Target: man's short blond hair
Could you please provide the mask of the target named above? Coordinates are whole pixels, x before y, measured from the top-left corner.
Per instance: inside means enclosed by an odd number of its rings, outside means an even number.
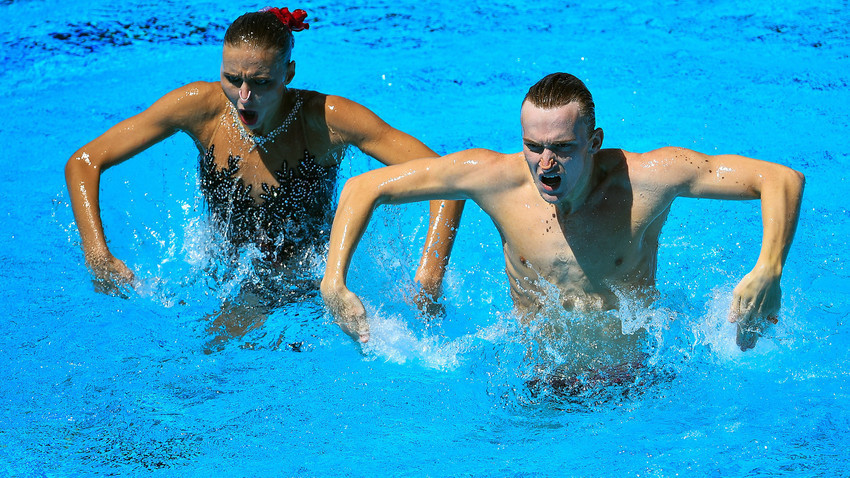
[[[528,102],[539,108],[550,109],[561,107],[574,102],[578,103],[581,116],[585,119],[588,127],[588,134],[592,134],[595,129],[595,105],[591,93],[583,82],[572,74],[559,72],[550,74],[539,81],[530,88],[523,101]]]

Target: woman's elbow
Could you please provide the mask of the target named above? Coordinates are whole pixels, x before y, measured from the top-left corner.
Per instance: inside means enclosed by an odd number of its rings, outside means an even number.
[[[65,165],[64,171],[67,183],[69,182],[74,178],[79,175],[85,166],[88,159],[87,153],[83,152],[78,152],[69,158]]]

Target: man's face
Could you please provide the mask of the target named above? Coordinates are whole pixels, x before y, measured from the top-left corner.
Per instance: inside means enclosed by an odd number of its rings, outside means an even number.
[[[538,107],[527,101],[522,105],[521,116],[523,143],[523,152],[536,186],[545,201],[555,204],[571,203],[584,193],[593,169],[593,155],[601,148],[602,132],[598,129],[589,135],[587,124],[579,112],[579,105],[575,102],[556,108],[546,109]]]

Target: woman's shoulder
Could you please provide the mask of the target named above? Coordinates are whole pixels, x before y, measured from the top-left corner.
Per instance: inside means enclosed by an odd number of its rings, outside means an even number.
[[[322,93],[317,91],[307,90],[298,90],[306,107],[326,115],[334,113],[338,113],[344,115],[360,115],[369,110],[361,104],[348,98],[338,95]]]
[[[203,137],[205,133],[211,130],[226,107],[226,99],[218,82],[204,82],[200,81],[187,84],[171,90],[138,115],[134,117],[136,121],[169,131],[183,131],[188,133],[196,139]]]
[[[300,98],[305,111],[315,111],[313,110],[321,111],[324,109],[327,99],[330,96],[313,90],[301,89],[295,89],[293,90]]]
[[[310,90],[297,90],[302,102],[302,106],[306,120],[311,129],[326,131],[330,134],[332,142],[342,141],[336,134],[353,129],[363,127],[375,121],[376,115],[361,105],[344,97]]]
[[[184,108],[189,106],[195,109],[212,110],[221,110],[225,105],[226,99],[219,82],[196,81],[177,88],[169,93],[163,98],[168,98],[171,102],[179,103]]]
[[[325,123],[325,112],[327,95],[316,91],[303,89],[292,89],[298,96],[301,102],[301,107],[304,117],[311,129],[320,128],[326,128]]]
[[[218,82],[211,82],[197,81],[179,87],[169,92],[154,104],[153,108],[169,118],[178,127],[182,129],[196,129],[220,116],[226,106],[226,99]]]

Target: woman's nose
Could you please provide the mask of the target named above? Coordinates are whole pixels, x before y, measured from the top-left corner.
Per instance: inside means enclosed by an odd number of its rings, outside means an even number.
[[[247,102],[250,98],[251,94],[251,90],[248,87],[247,82],[243,82],[239,89],[239,93],[240,99],[243,103]]]

